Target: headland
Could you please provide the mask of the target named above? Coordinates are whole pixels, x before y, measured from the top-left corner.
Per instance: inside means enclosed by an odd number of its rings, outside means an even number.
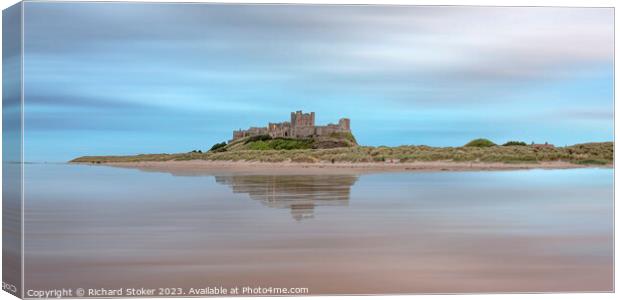
[[[322,172],[331,171],[353,170],[357,172],[415,171],[511,170],[540,168],[545,169],[558,169],[592,167],[613,168],[613,142],[587,143],[561,147],[557,147],[546,142],[540,144],[511,141],[498,145],[486,139],[475,139],[463,146],[455,147],[433,147],[422,145],[406,145],[393,147],[381,146],[359,146],[350,128],[351,121],[347,118],[341,118],[337,124],[315,125],[315,113],[305,113],[298,111],[291,113],[291,122],[270,123],[265,127],[252,127],[246,130],[234,130],[231,141],[214,144],[208,151],[196,150],[184,153],[145,154],[122,156],[83,156],[69,161],[73,163],[96,164],[169,170],[203,170],[207,169],[251,171],[255,169],[266,170],[318,170]]]

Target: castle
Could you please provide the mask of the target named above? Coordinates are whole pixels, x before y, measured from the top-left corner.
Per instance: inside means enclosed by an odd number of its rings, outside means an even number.
[[[323,175],[319,176],[311,175],[279,176],[245,175],[216,175],[215,182],[231,187],[234,193],[247,193],[251,199],[259,201],[265,206],[273,208],[289,209],[293,218],[298,221],[309,218],[313,218],[315,208],[321,206],[348,206],[352,187],[358,179],[358,175]]]
[[[305,113],[298,111],[295,112],[291,112],[290,122],[273,123],[269,123],[267,127],[252,127],[246,130],[237,130],[233,131],[233,136],[232,141],[245,137],[261,135],[268,135],[273,138],[302,138],[322,136],[327,136],[334,133],[350,133],[350,120],[347,118],[341,118],[337,124],[329,124],[322,126],[315,126],[315,112]]]

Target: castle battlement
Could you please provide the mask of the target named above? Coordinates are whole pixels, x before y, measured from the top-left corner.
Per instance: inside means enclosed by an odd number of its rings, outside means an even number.
[[[273,138],[304,138],[331,135],[333,133],[350,133],[350,119],[346,118],[340,118],[338,124],[329,124],[322,126],[315,126],[315,112],[305,113],[301,111],[291,112],[290,118],[290,122],[288,121],[277,123],[270,123],[265,127],[251,127],[245,130],[237,130],[233,131],[233,136],[232,141],[242,138],[261,135],[268,135]]]

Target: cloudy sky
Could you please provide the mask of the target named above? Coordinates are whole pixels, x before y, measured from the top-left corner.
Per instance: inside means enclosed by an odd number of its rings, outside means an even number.
[[[349,117],[358,142],[367,145],[425,144],[435,146],[461,145],[474,138],[485,137],[501,143],[510,140],[549,142],[558,145],[613,140],[613,10],[608,8],[434,7],[380,6],[238,5],[118,3],[34,3],[25,3],[25,41],[26,161],[64,161],[83,155],[179,152],[208,148],[214,143],[230,139],[232,129],[287,120],[292,110],[316,111],[318,124],[337,121],[340,116]]]

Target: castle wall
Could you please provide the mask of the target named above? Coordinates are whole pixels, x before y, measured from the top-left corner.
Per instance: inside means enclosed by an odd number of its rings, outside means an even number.
[[[256,135],[266,135],[268,132],[267,127],[251,127],[248,131],[248,132],[251,136]]]
[[[291,137],[292,135],[290,123],[286,122],[281,122],[283,123],[269,123],[268,129],[268,133],[272,138],[283,137]]]
[[[233,135],[232,140],[234,140],[239,139],[244,137],[244,131],[242,130],[235,130],[234,132],[233,130]]]
[[[233,131],[233,140],[246,137],[260,135],[264,135],[268,134],[268,131],[267,127],[252,127],[246,130],[237,130]]]
[[[317,136],[324,136],[329,135],[333,133],[340,132],[340,127],[339,125],[331,124],[327,124],[329,125],[321,126],[316,126],[316,127],[315,131]]]
[[[295,127],[293,133],[295,137],[299,138],[303,138],[315,135],[315,126],[305,126],[301,127]]]

